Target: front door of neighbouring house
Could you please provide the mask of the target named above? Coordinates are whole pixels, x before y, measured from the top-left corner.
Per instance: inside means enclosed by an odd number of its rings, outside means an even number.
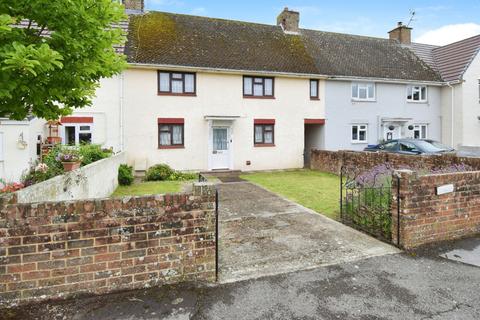
[[[230,145],[230,129],[227,127],[212,127],[212,141],[211,162],[211,166],[213,170],[224,169],[230,169],[230,158],[231,154]]]
[[[401,129],[400,125],[396,124],[386,124],[384,127],[384,140],[387,141],[401,138]]]

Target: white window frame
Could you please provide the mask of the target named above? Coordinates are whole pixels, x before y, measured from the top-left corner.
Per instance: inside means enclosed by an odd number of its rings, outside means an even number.
[[[413,134],[413,138],[415,138],[415,131],[417,131],[418,130],[420,134],[418,139],[428,139],[429,134],[428,129],[428,124],[422,123],[420,124],[414,124]],[[425,137],[422,137],[422,127],[425,127]]]
[[[352,124],[350,127],[350,133],[351,143],[354,144],[367,144],[368,142],[368,124],[364,123],[361,123],[357,124]],[[353,131],[354,127],[357,127],[357,139],[353,139]],[[360,140],[360,131],[365,131],[365,140]],[[366,127],[363,129],[361,129],[362,126]]]
[[[480,79],[478,79],[478,100],[480,104]]]
[[[94,141],[94,132],[93,123],[65,123],[64,125],[63,123],[62,138],[62,144],[66,145],[66,127],[75,127],[75,145],[79,145],[80,143],[79,134],[82,133],[90,133],[91,135],[91,142],[93,145]],[[80,126],[81,128],[83,126],[88,126],[91,128],[88,130],[80,130]]]
[[[354,101],[368,101],[373,102],[371,101],[376,101],[376,86],[375,82],[352,82],[351,85],[351,99]],[[373,89],[373,97],[370,98],[368,95],[368,87],[371,85]],[[360,90],[365,88],[366,92],[366,98],[360,98]],[[356,98],[354,95],[354,86],[357,86],[356,94]]]
[[[406,92],[406,98],[407,102],[418,103],[426,103],[428,100],[428,86],[424,85],[407,85]],[[415,92],[418,92],[419,94],[419,100],[415,100],[413,97]],[[421,89],[424,87],[425,89],[425,96],[423,100],[421,94]],[[411,98],[409,98],[409,94],[410,88],[412,91]]]

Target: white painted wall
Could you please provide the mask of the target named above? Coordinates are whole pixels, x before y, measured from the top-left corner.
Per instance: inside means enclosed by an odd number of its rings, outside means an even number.
[[[480,68],[480,53],[477,53],[477,55],[465,72],[463,77],[464,81],[462,85],[463,107],[462,119],[463,123],[462,132],[463,138],[461,141],[461,146],[474,147],[480,147],[480,121],[478,117],[480,116],[480,103],[479,90]]]
[[[442,124],[441,122],[442,130],[442,142],[447,145],[457,148],[462,144],[463,138],[463,88],[462,84],[452,84],[454,85],[441,87],[441,100]],[[453,104],[453,123],[452,120],[452,102]],[[453,137],[452,134],[452,124],[453,126]],[[451,101],[453,96],[453,102]]]
[[[91,107],[87,107],[75,110],[71,116],[85,116],[94,118],[93,122],[92,143],[101,145],[106,148],[112,148],[116,152],[121,150],[120,118],[121,114],[120,112],[122,93],[122,74],[108,79],[101,79],[99,88],[97,89],[96,94]],[[60,130],[63,130],[62,126]]]
[[[304,137],[304,118],[324,118],[324,100],[311,101],[309,97],[309,79],[279,77],[275,77],[275,99],[244,99],[242,91],[242,75],[197,72],[197,97],[177,96],[157,96],[157,70],[152,70],[131,68],[125,71],[125,101],[125,150],[128,155],[128,162],[138,169],[143,169],[158,163],[166,163],[179,170],[208,170],[208,160],[209,126],[204,116],[240,116],[232,125],[233,155],[233,170],[252,170],[294,168],[303,167]],[[185,118],[185,149],[158,149],[158,118]],[[253,138],[253,127],[255,118],[275,119],[275,147],[254,147]],[[320,80],[320,97],[324,97],[324,83]],[[247,166],[245,161],[251,161],[251,165]]]
[[[372,102],[363,102],[353,101],[351,97],[351,81],[326,81],[325,97],[326,109],[325,140],[325,150],[362,150],[369,144],[376,144],[384,138],[381,118],[412,118],[403,124],[403,136],[407,137],[414,134],[407,129],[409,124],[428,124],[428,138],[441,140],[441,87],[428,86],[428,101],[424,103],[418,103],[408,102],[406,98],[407,92],[407,84],[376,83],[376,100]],[[368,123],[368,142],[357,144],[351,142],[351,124]]]
[[[118,168],[121,164],[126,162],[126,154],[123,152],[78,169],[20,190],[16,192],[18,203],[27,203],[49,201],[58,201],[109,197],[118,186]]]
[[[0,139],[2,139],[1,144],[3,148],[3,157],[0,161],[0,178],[8,182],[17,182],[20,180],[22,173],[28,169],[31,163],[37,159],[36,148],[37,134],[44,134],[44,120],[34,118],[36,119],[22,121],[0,120]],[[26,145],[24,146],[18,142],[21,138],[22,134]]]

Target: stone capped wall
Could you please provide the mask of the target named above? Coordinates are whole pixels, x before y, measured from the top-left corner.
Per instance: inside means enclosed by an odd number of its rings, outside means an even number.
[[[63,298],[82,293],[102,294],[114,291],[187,281],[215,281],[215,187],[208,184],[194,184],[193,193],[59,202],[49,202],[18,204],[14,195],[4,198],[0,204],[0,306],[53,298]]]

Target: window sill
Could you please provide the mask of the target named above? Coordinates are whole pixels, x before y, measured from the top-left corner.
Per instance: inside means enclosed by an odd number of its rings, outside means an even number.
[[[351,99],[352,102],[377,102],[377,100],[375,99]]]
[[[407,103],[420,104],[428,104],[428,101],[427,100],[423,101],[417,101],[407,100]]]
[[[351,141],[351,144],[368,144],[368,142],[366,141]]]
[[[310,100],[315,101],[320,101],[320,98],[310,97]]]
[[[243,98],[248,99],[275,99],[275,98],[273,95],[272,97],[268,96],[245,96],[244,94]]]
[[[158,149],[183,149],[185,148],[184,145],[176,145],[172,146],[158,146]]]
[[[275,144],[254,144],[254,147],[275,147]]]
[[[182,96],[191,97],[195,97],[197,96],[196,93],[172,93],[162,92],[158,92],[157,95],[160,96]]]

